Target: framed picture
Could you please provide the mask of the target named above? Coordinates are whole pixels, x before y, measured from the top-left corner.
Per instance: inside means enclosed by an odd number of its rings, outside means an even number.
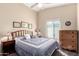
[[[21,28],[21,22],[13,22],[13,28]]]
[[[28,28],[28,23],[26,22],[21,22],[21,27],[24,28]]]
[[[31,29],[32,29],[32,24],[28,24],[28,28]]]

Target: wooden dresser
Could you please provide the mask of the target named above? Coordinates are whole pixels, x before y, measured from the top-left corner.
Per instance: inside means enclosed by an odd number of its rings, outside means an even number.
[[[60,44],[61,48],[62,48],[74,51],[78,52],[78,31],[76,30],[60,30]]]

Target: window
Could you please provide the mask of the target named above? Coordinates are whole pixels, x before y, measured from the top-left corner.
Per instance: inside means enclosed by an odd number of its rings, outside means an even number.
[[[47,22],[47,34],[48,38],[50,38],[59,39],[59,35],[60,25],[60,21],[50,21],[52,22]]]

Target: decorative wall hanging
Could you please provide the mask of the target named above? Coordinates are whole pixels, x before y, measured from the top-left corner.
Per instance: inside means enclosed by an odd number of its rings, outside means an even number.
[[[22,21],[20,22],[14,21],[13,24],[13,28],[25,28],[32,29],[32,24],[31,24],[27,22]]]
[[[70,26],[71,24],[71,22],[70,21],[66,21],[65,24],[66,26]]]
[[[28,28],[28,23],[26,22],[21,22],[21,27],[24,28]]]
[[[21,22],[13,22],[13,28],[21,28]]]
[[[32,24],[28,24],[28,29],[32,29]]]

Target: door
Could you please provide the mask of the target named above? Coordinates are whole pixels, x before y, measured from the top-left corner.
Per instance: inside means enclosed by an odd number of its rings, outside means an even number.
[[[56,40],[59,41],[59,35],[60,25],[60,21],[56,20],[58,21],[51,21],[47,22],[47,34],[48,38],[58,39]]]

